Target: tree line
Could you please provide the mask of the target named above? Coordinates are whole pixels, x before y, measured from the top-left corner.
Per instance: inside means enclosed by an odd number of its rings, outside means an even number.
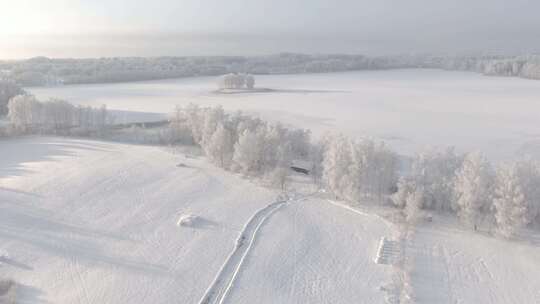
[[[455,215],[470,229],[495,230],[507,237],[515,236],[523,227],[540,225],[540,163],[530,158],[525,158],[493,166],[481,152],[459,154],[453,148],[428,150],[416,154],[412,159],[410,166],[404,166],[404,160],[395,152],[383,143],[372,139],[352,139],[339,134],[329,134],[319,139],[313,139],[309,130],[286,127],[278,123],[270,123],[240,112],[228,113],[221,107],[203,107],[191,104],[184,107],[177,107],[164,127],[138,136],[147,142],[172,145],[177,144],[199,146],[210,162],[223,169],[240,173],[251,178],[260,178],[274,186],[285,189],[290,178],[291,168],[297,161],[302,161],[314,182],[336,197],[351,202],[356,202],[369,200],[392,205],[400,210],[408,221],[415,222],[425,217],[426,212],[432,212]],[[56,133],[67,130],[66,135],[93,135],[97,132],[106,130],[112,121],[105,107],[97,108],[74,106],[62,100],[37,101],[32,95],[16,95],[8,104],[10,129],[22,133]],[[130,128],[129,133],[141,132],[136,128]]]
[[[540,162],[527,157],[511,162],[503,163],[494,167],[481,152],[475,152],[464,154],[458,154],[451,148],[444,150],[433,150],[420,153],[415,157],[409,173],[399,179],[396,192],[391,197],[392,202],[399,208],[403,209],[406,216],[410,221],[415,221],[422,217],[422,210],[430,210],[438,212],[454,214],[467,226],[475,230],[482,228],[491,230],[494,226],[502,235],[509,237],[516,235],[522,227],[540,225]]]
[[[283,74],[316,73],[362,70],[396,69],[407,68],[429,68],[471,71],[489,75],[523,77],[523,78],[540,79],[540,55],[511,56],[495,55],[461,56],[411,55],[377,56],[349,55],[312,55],[289,53],[282,53],[277,55],[257,56],[212,56],[190,57],[161,57],[153,58],[131,57],[72,59],[53,59],[45,57],[38,57],[25,60],[10,60],[0,61],[0,79],[9,79],[23,86],[37,86],[71,84],[123,82],[201,76],[215,76],[233,73],[262,74]]]
[[[25,94],[21,94],[10,99],[7,107],[8,111],[7,117],[10,123],[4,132],[8,134],[18,134],[41,133],[71,135],[87,135],[98,132],[99,133],[105,131],[108,125],[112,124],[114,118],[109,113],[105,105],[98,108],[87,106],[75,106],[63,100],[57,99],[50,99],[43,102],[36,99],[33,95]]]
[[[484,154],[478,152],[459,154],[452,148],[426,150],[415,155],[408,172],[400,172],[402,161],[396,153],[382,142],[371,139],[354,140],[342,135],[328,135],[318,140],[311,139],[309,130],[290,129],[278,124],[270,124],[259,119],[237,113],[227,115],[221,107],[205,108],[192,105],[177,109],[171,127],[182,141],[200,145],[210,160],[219,167],[253,176],[267,177],[275,184],[284,186],[294,160],[308,160],[310,174],[314,181],[338,198],[353,202],[372,200],[390,204],[402,210],[406,218],[413,222],[419,220],[426,211],[456,215],[470,229],[495,229],[503,235],[509,237],[514,236],[522,227],[540,225],[540,163],[532,159],[525,158],[493,167]]]

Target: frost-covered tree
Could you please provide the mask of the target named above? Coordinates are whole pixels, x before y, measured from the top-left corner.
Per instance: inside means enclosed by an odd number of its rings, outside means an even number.
[[[170,123],[168,127],[165,131],[164,138],[166,138],[166,142],[169,144],[180,143],[184,144],[189,145],[195,144],[192,134],[191,128],[188,122],[186,114],[183,108],[177,106],[174,111],[170,117]]]
[[[104,104],[99,107],[100,108],[95,110],[95,125],[97,129],[97,130],[101,130],[107,125],[109,118],[107,107],[105,104]]]
[[[322,177],[323,171],[324,154],[328,143],[326,136],[321,139],[317,141],[310,145],[310,150],[308,158],[309,162],[311,165],[310,174],[314,182],[319,185]]]
[[[283,141],[277,146],[276,153],[276,162],[274,166],[272,167],[278,167],[285,168],[289,169],[292,163],[295,158],[293,151],[292,145],[290,141]]]
[[[41,121],[41,105],[33,95],[19,95],[10,99],[8,106],[8,117],[12,125],[18,130],[25,132],[30,130],[37,125],[40,125]]]
[[[383,143],[377,143],[371,140],[365,139],[360,141],[350,141],[350,158],[351,162],[348,166],[348,171],[344,189],[343,190],[346,197],[352,200],[357,200],[361,198],[375,198],[380,201],[384,195],[389,193],[397,178],[397,158],[394,153],[387,148]]]
[[[85,134],[91,131],[100,134],[105,130],[107,125],[112,123],[113,118],[108,112],[105,105],[99,108],[85,107],[75,107],[64,100],[52,99],[46,102],[41,102],[31,95],[20,95],[11,99],[8,106],[9,110],[8,116],[13,127],[20,132],[32,132],[56,133],[60,131],[64,134],[69,134],[74,129],[74,134]]]
[[[264,129],[264,138],[261,140],[264,145],[262,150],[263,154],[262,156],[263,160],[263,164],[266,169],[272,169],[279,165],[277,163],[286,161],[286,159],[279,159],[283,157],[289,158],[290,155],[278,155],[278,149],[280,149],[280,146],[286,144],[288,145],[288,149],[282,152],[287,152],[290,154],[290,143],[288,142],[286,137],[287,129],[279,124],[275,125],[267,125],[259,128],[259,132],[262,132]]]
[[[495,199],[492,201],[495,208],[495,219],[501,234],[507,237],[515,235],[518,230],[527,224],[527,203],[524,191],[520,181],[519,170],[518,166],[514,164],[498,167],[496,178]]]
[[[220,77],[218,81],[218,85],[220,89],[253,89],[255,84],[255,80],[254,76],[249,74],[245,74],[229,73]]]
[[[241,173],[248,174],[259,175],[262,171],[263,167],[264,151],[265,146],[264,142],[265,134],[264,128],[260,127],[255,130],[246,129],[239,138],[234,147],[233,161]]]
[[[407,221],[413,224],[419,220],[421,216],[421,210],[423,206],[425,200],[424,195],[424,190],[421,188],[417,188],[412,192],[407,194],[405,209],[404,208],[405,216]]]
[[[8,104],[10,100],[14,97],[18,95],[24,95],[25,93],[23,89],[14,82],[4,80],[0,80],[0,116],[4,116],[4,115],[8,114]]]
[[[268,173],[266,177],[272,186],[277,187],[282,190],[286,190],[287,183],[290,172],[289,168],[283,167],[280,166],[275,168]]]
[[[444,150],[429,150],[419,153],[415,158],[412,165],[410,177],[420,187],[424,189],[425,208],[443,211],[452,211],[456,209],[455,203],[454,184],[456,171],[461,167],[463,156],[456,154],[453,148],[448,148]]]
[[[201,115],[203,116],[198,119],[202,119],[201,140],[200,144],[203,148],[207,145],[217,128],[219,124],[223,124],[225,118],[225,114],[223,109],[220,105],[215,107],[211,107],[203,110]]]
[[[411,179],[406,177],[402,177],[398,179],[397,187],[397,191],[391,196],[391,200],[394,205],[399,208],[404,208],[407,204],[407,200],[410,194],[416,192],[416,183]],[[418,207],[423,208],[422,204]]]
[[[242,74],[234,74],[233,77],[233,84],[234,88],[238,89],[245,88],[245,76]]]
[[[285,135],[285,140],[289,142],[291,146],[291,152],[294,158],[301,159],[306,159],[309,155],[311,147],[311,131],[304,129],[287,129]]]
[[[348,141],[350,157],[348,165],[346,165],[346,174],[340,190],[344,197],[350,200],[359,200],[365,193],[368,187],[366,183],[368,178],[368,166],[367,151],[363,149],[367,147],[352,141]]]
[[[523,158],[515,162],[520,180],[520,184],[523,190],[527,204],[527,213],[526,218],[527,222],[531,223],[535,222],[540,224],[540,163],[530,158]]]
[[[342,136],[337,136],[330,139],[325,145],[325,150],[323,160],[323,181],[334,194],[339,197],[351,200],[358,200],[362,198],[375,198],[380,200],[384,195],[388,194],[393,187],[397,179],[397,156],[383,144],[369,140],[353,141]]]
[[[380,201],[384,195],[389,194],[395,186],[397,180],[398,156],[383,143],[376,143],[372,141],[368,141],[365,145],[367,145],[367,149],[368,169],[369,174],[367,178],[368,184],[367,192],[369,196],[375,197]]]
[[[199,106],[195,104],[191,103],[184,108],[185,117],[186,121],[192,133],[192,137],[195,143],[200,144],[202,140],[203,136],[204,119],[203,112]]]
[[[322,178],[323,182],[333,194],[337,197],[343,198],[345,194],[344,188],[349,187],[350,181],[348,180],[349,172],[349,167],[351,164],[351,151],[350,142],[342,135],[337,135],[330,139],[327,149],[324,154]]]
[[[483,154],[476,152],[467,154],[460,169],[456,173],[455,187],[458,209],[458,215],[462,221],[476,229],[482,218],[486,216],[490,211],[492,199],[493,186],[494,180],[493,175],[493,171],[487,159]]]
[[[232,160],[234,148],[234,144],[232,140],[233,139],[231,130],[226,127],[220,122],[215,132],[211,136],[207,142],[204,149],[206,154],[212,162],[216,164],[222,168],[228,168]]]
[[[48,129],[56,131],[69,128],[75,125],[74,117],[75,113],[75,107],[71,104],[66,101],[57,99],[50,99],[50,100],[42,104],[43,116],[42,123],[46,125]]]
[[[245,76],[245,83],[247,88],[249,89],[253,89],[255,85],[255,79],[253,75],[249,74]]]

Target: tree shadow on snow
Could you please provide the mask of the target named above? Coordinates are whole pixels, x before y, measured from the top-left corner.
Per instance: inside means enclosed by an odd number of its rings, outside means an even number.
[[[31,192],[19,190],[20,189],[14,189],[2,187],[0,185],[0,192],[8,192],[12,194],[18,195],[29,196],[37,198],[42,198],[42,196]]]
[[[83,262],[104,266],[112,266],[143,274],[160,276],[167,275],[172,275],[166,267],[136,260],[129,256],[107,254],[98,242],[109,239],[115,242],[128,242],[133,245],[132,240],[106,232],[99,231],[60,222],[53,219],[48,214],[39,212],[40,210],[26,206],[20,206],[19,204],[2,202],[0,206],[0,239],[24,243],[42,251],[71,260],[75,258]],[[11,259],[5,265],[30,270],[29,266],[19,263]]]
[[[51,303],[44,299],[45,293],[41,290],[37,288],[28,285],[22,284],[17,283],[16,288],[16,298],[15,303],[20,304],[46,304]]]
[[[77,156],[77,150],[109,151],[106,145],[95,143],[90,144],[82,140],[44,137],[31,136],[10,140],[0,141],[0,178],[14,176],[21,176],[28,172],[24,167],[24,163],[34,162],[51,161],[60,156]]]
[[[33,270],[33,267],[31,267],[25,264],[18,262],[11,258],[5,257],[0,257],[0,265],[7,265],[24,270],[30,271]]]
[[[215,229],[220,227],[219,223],[215,222],[215,221],[200,217],[198,217],[191,227],[193,228],[202,229]]]

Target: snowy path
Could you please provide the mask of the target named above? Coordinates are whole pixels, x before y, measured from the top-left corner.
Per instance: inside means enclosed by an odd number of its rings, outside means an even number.
[[[249,220],[240,233],[234,249],[226,261],[210,287],[209,287],[199,303],[202,304],[220,304],[225,303],[226,298],[234,284],[236,278],[248,253],[252,247],[260,228],[267,219],[274,213],[282,207],[288,204],[306,199],[306,197],[298,199],[292,199],[282,200],[272,203],[256,212]]]
[[[240,273],[235,280],[235,288],[231,289],[226,302],[236,304],[269,303],[384,303],[385,293],[379,288],[391,279],[391,267],[375,264],[373,260],[379,240],[383,236],[392,235],[393,231],[377,217],[356,212],[338,205],[330,204],[325,200],[315,196],[298,203],[285,205],[261,227],[253,246],[245,259]]]
[[[540,303],[540,281],[537,276],[540,271],[540,236],[531,234],[526,241],[508,241],[457,227],[456,223],[443,219],[437,219],[436,225],[430,224],[422,225],[416,229],[414,237],[408,246],[408,252],[412,258],[412,271],[411,276],[415,299],[417,304],[428,303],[454,304],[469,303],[504,303],[510,304],[529,303]]]

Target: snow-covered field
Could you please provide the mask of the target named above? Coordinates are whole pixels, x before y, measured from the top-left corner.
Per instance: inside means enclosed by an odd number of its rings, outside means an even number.
[[[251,303],[255,301],[269,303],[349,303],[353,301],[381,303],[385,293],[378,288],[391,277],[389,267],[372,263],[379,238],[392,233],[392,228],[377,217],[359,215],[327,203],[319,198],[300,195],[291,199],[278,198],[277,193],[207,164],[204,159],[187,157],[164,148],[51,137],[27,137],[0,141],[0,249],[8,253],[2,260],[0,275],[17,280],[21,285],[18,290],[21,303],[201,303]]]
[[[19,299],[23,303],[388,303],[388,288],[400,269],[381,262],[380,239],[398,240],[402,228],[381,218],[382,209],[345,205],[325,199],[325,194],[302,189],[303,193],[288,197],[239,176],[212,166],[204,158],[169,148],[54,137],[25,137],[0,140],[0,277],[14,278],[19,284]],[[148,82],[30,89],[38,98],[59,97],[78,104],[97,105],[104,103],[117,112],[118,122],[161,119],[176,106],[192,102],[204,105],[222,104],[226,109],[257,113],[264,118],[311,129],[317,134],[338,130],[355,137],[371,136],[386,140],[400,153],[411,153],[427,145],[455,145],[461,150],[481,150],[497,160],[528,152],[538,156],[540,151],[540,125],[538,121],[540,81],[486,77],[470,73],[423,70],[399,70],[326,74],[257,76],[258,86],[273,89],[267,92],[228,94],[215,94],[215,78],[197,78]],[[532,232],[513,242],[463,229],[452,219],[435,215],[434,223],[421,223],[401,249],[404,253],[416,303],[540,303],[540,234]]]
[[[315,199],[292,204],[278,213],[261,229],[260,236],[253,249],[253,254],[247,258],[245,270],[238,281],[239,288],[232,291],[229,303],[385,303],[386,293],[381,290],[382,286],[391,281],[393,267],[374,263],[379,239],[384,236],[392,236],[395,232],[395,227],[374,216],[355,213],[322,200]]]
[[[540,109],[540,81],[513,78],[489,77],[467,72],[453,72],[434,70],[390,70],[386,71],[367,71],[343,73],[257,76],[257,86],[275,90],[271,92],[233,94],[216,94],[216,77],[206,77],[118,84],[83,85],[63,87],[28,89],[40,98],[56,97],[63,98],[75,103],[96,105],[107,104],[111,109],[155,113],[169,113],[177,105],[183,105],[191,102],[206,105],[220,104],[231,110],[239,109],[259,113],[266,119],[277,120],[313,130],[315,134],[338,130],[352,136],[368,136],[386,140],[402,154],[409,154],[428,145],[455,146],[461,151],[482,150],[493,159],[507,159],[524,152],[540,155],[540,125],[537,120]],[[118,114],[118,123],[132,118],[128,114]]]
[[[52,137],[28,137],[0,141],[0,267],[1,276],[15,279],[19,283],[18,296],[21,303],[358,303],[386,303],[387,293],[384,289],[396,276],[393,266],[374,263],[381,237],[396,239],[400,229],[371,211],[362,211],[323,199],[321,194],[299,194],[289,199],[278,196],[276,192],[209,165],[205,160],[165,148]],[[531,234],[519,241],[507,241],[462,229],[452,221],[436,217],[436,223],[420,225],[410,242],[406,244],[406,258],[412,264],[411,277],[417,303],[537,303],[540,299],[540,235]]]
[[[509,304],[532,303],[540,303],[540,241],[540,234],[530,231],[518,241],[510,241],[502,240],[480,233],[473,233],[469,230],[458,228],[460,225],[449,219],[437,218],[434,223],[421,225],[417,228],[414,236],[408,247],[408,256],[411,260],[413,265],[411,276],[412,284],[416,298],[416,303],[439,303],[443,304],[466,303],[502,303]]]

